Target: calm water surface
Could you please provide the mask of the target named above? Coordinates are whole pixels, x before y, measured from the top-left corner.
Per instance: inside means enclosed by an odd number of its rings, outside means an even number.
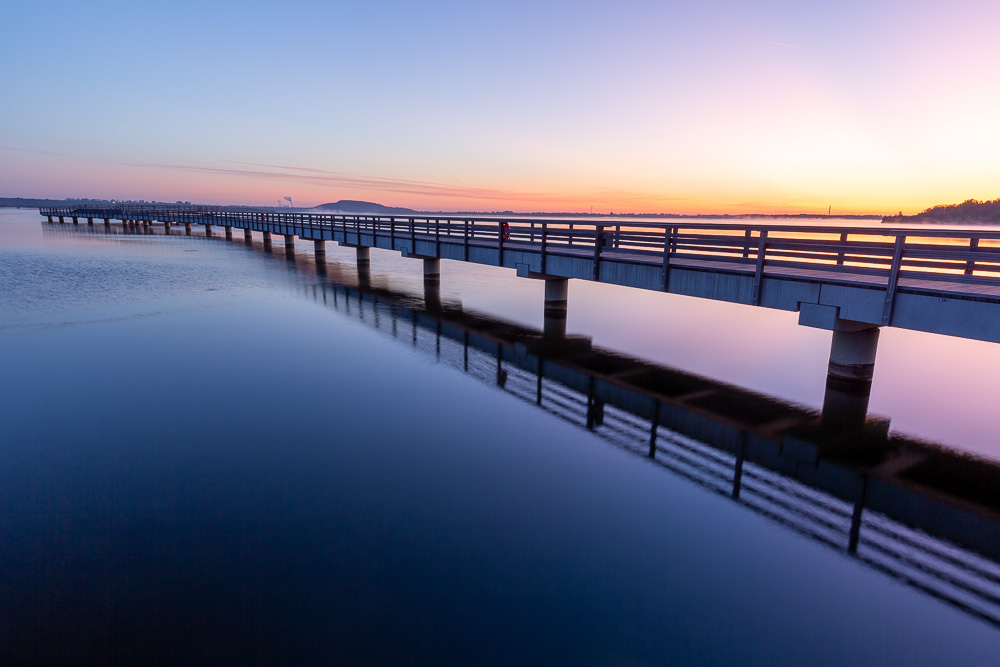
[[[0,222],[0,660],[179,664],[196,659],[267,664],[351,662],[485,664],[997,664],[1000,630],[616,446],[439,360],[431,342],[414,346],[373,329],[372,324],[307,296],[323,280],[357,282],[352,250],[328,244],[327,278],[317,277],[310,248],[302,243],[290,262],[277,241],[273,253],[218,238],[105,235],[102,226],[43,225],[36,212],[2,210]],[[573,281],[567,329],[590,336],[598,344],[813,407],[821,405],[830,333],[798,327],[790,314]],[[897,429],[998,460],[996,399],[999,346],[888,329],[882,335],[871,406]],[[466,308],[540,328],[543,286],[499,269],[442,262],[442,297]],[[373,251],[371,283],[421,298],[421,264],[385,251]]]

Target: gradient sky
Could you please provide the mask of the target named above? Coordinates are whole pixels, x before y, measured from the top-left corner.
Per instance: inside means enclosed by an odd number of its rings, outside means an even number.
[[[6,31],[0,47],[0,196],[126,198],[273,205],[286,194],[301,206],[352,198],[429,210],[727,212],[860,213],[914,212],[935,204],[1000,197],[1000,1],[855,1],[555,2],[184,2],[56,2],[16,0],[4,8]]]

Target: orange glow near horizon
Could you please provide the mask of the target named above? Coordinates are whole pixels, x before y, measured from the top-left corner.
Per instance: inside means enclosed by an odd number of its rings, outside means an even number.
[[[808,189],[797,192],[778,184],[689,183],[686,187],[664,192],[603,188],[590,190],[558,184],[549,192],[508,181],[498,188],[455,183],[440,183],[388,177],[345,174],[321,169],[225,163],[221,166],[159,165],[112,163],[91,164],[68,155],[54,161],[38,155],[25,155],[10,172],[0,167],[0,174],[9,188],[5,196],[62,198],[83,197],[275,206],[282,197],[290,195],[297,206],[308,207],[343,199],[367,201],[419,210],[461,211],[568,212],[678,214],[826,214],[830,206],[834,215],[915,213],[938,204],[958,203],[970,198],[991,199],[997,195],[983,184],[976,189],[908,189],[905,183],[895,183],[893,188],[874,186],[857,189],[856,196],[826,196]],[[26,184],[43,172],[48,180],[65,184],[57,191],[38,192]]]

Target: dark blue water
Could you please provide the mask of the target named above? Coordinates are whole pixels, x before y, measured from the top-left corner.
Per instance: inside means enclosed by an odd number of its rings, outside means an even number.
[[[424,333],[418,345],[308,296],[319,282],[307,251],[290,263],[278,246],[273,254],[216,239],[106,235],[42,225],[35,213],[4,211],[0,216],[0,641],[1,661],[135,664],[207,661],[261,664],[357,663],[810,664],[997,664],[999,629],[667,470],[444,362]],[[501,316],[517,317],[518,299],[540,296],[504,271],[444,263],[444,296],[486,307],[493,287]],[[418,293],[419,265],[373,250],[372,282]],[[330,246],[327,277],[357,282],[348,250]]]

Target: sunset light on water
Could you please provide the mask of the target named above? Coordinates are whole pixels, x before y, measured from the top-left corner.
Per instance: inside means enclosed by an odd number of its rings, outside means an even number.
[[[1000,137],[997,130],[1000,4],[968,1],[613,3],[187,2],[154,5],[52,1],[5,7],[0,119],[0,664],[874,665],[996,665],[1000,649]]]

